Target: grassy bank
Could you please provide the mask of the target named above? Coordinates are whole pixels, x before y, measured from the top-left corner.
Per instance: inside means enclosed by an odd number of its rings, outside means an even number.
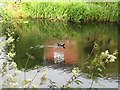
[[[118,17],[118,3],[109,2],[103,3],[104,2],[95,3],[77,2],[20,2],[22,3],[17,3],[7,4],[7,7],[11,7],[11,9],[7,9],[6,11],[3,11],[3,14],[6,12],[10,19],[11,18],[46,18],[56,20],[61,20],[70,21],[81,22],[98,21],[117,22],[119,20]],[[5,15],[2,16],[4,17]]]

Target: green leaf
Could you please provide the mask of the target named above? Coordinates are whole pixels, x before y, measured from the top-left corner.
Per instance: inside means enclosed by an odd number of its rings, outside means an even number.
[[[25,21],[22,23],[29,23],[29,21]]]
[[[103,75],[99,73],[98,75],[101,77],[103,77]]]
[[[82,81],[78,80],[74,81],[75,83],[79,85],[79,84],[84,83]]]
[[[54,85],[53,85],[54,88],[58,86]]]
[[[7,63],[8,62],[3,62],[3,64],[2,68],[4,69],[6,67]]]
[[[97,68],[98,71],[102,72],[102,69],[101,68]]]
[[[99,81],[97,80],[99,79],[95,79],[95,83],[98,83],[100,85]]]
[[[106,67],[103,65],[102,66],[105,70]]]

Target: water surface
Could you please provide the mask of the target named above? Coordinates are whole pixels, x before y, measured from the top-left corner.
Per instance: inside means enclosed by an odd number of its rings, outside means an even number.
[[[88,56],[93,48],[95,41],[98,45],[98,49],[97,49],[93,52],[92,56],[89,61],[93,59],[92,58],[95,54],[99,54],[98,55],[102,52],[108,49],[110,53],[112,53],[116,50],[118,50],[118,28],[117,24],[111,23],[86,23],[82,24],[74,23],[69,23],[58,21],[54,21],[42,20],[38,21],[34,20],[20,20],[22,21],[18,21],[11,23],[4,23],[2,26],[3,33],[8,29],[6,28],[13,29],[15,32],[15,37],[18,38],[19,36],[19,41],[15,41],[16,49],[15,47],[16,55],[14,59],[14,60],[17,64],[19,69],[23,71],[25,66],[27,60],[29,59],[28,63],[26,68],[28,73],[28,78],[32,78],[34,75],[37,69],[36,68],[38,65],[41,69],[41,72],[39,73],[34,81],[35,83],[38,82],[38,77],[39,79],[44,68],[48,68],[48,73],[47,77],[50,78],[55,81],[58,85],[62,85],[71,75],[71,69],[76,66],[80,67]],[[108,87],[108,88],[112,87],[117,88],[118,86],[117,82],[116,82],[118,74],[118,59],[114,62],[106,65],[107,68],[104,71],[103,76],[106,78],[100,78],[99,80],[103,85],[103,87]],[[83,74],[83,76],[79,78],[82,79],[84,83],[83,83],[81,87],[85,88],[90,86],[91,79],[87,79],[85,74]],[[63,60],[63,62],[59,64],[55,64],[55,60]],[[58,46],[59,42],[61,44],[65,43],[65,48],[59,47]],[[19,78],[23,79],[23,73],[25,72],[22,72]],[[47,80],[47,84],[46,84],[41,87],[47,87],[48,83],[48,81]],[[94,87],[102,87],[99,85],[95,84]],[[74,84],[70,86],[76,87],[78,86],[74,85]]]

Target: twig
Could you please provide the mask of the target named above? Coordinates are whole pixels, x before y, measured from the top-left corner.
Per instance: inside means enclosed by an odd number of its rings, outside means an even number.
[[[72,76],[64,86],[68,86],[69,85],[76,79],[82,75],[82,70],[78,73],[81,73],[77,76]],[[85,59],[84,63],[91,57],[92,54],[94,50],[94,47],[91,51],[89,56]],[[84,65],[86,65],[84,64],[83,65],[81,68],[82,69],[84,69]]]
[[[29,87],[32,83],[36,76],[37,76],[38,72],[37,72],[28,86]]]
[[[91,56],[94,50],[94,48],[93,48],[90,53],[88,57],[87,57],[83,63],[83,65],[84,67],[84,64]],[[82,67],[82,68],[83,68],[83,67]]]
[[[82,73],[81,73],[77,76],[72,76],[69,80],[64,86],[68,86],[69,85],[76,79],[82,75]]]
[[[26,84],[26,69],[29,59],[27,59],[25,66],[24,73],[24,78]],[[25,86],[25,88],[26,88],[26,87]]]
[[[90,88],[91,90],[94,80],[93,78]]]

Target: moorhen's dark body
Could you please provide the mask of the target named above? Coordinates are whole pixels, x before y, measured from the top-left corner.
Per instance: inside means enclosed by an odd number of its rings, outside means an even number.
[[[61,44],[58,43],[58,46],[63,47],[65,50],[65,43]]]

